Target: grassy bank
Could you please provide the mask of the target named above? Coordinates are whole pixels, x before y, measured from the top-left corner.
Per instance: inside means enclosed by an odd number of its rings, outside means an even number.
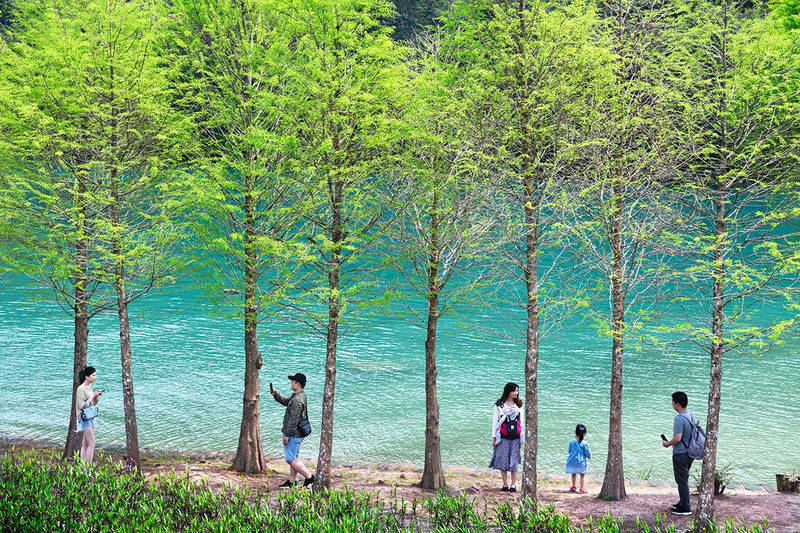
[[[80,465],[49,460],[36,452],[4,453],[0,462],[0,532],[98,531],[172,531],[379,532],[422,531],[445,532],[465,531],[486,532],[492,531],[565,532],[591,531],[599,533],[627,531],[646,532],[675,532],[675,526],[662,526],[660,516],[627,524],[608,515],[592,521],[582,529],[571,524],[568,516],[556,512],[552,506],[541,506],[530,512],[519,511],[520,506],[507,501],[490,509],[465,496],[438,495],[409,501],[381,499],[376,493],[335,490],[318,495],[308,490],[291,490],[272,492],[239,488],[215,491],[206,485],[175,474],[162,475],[152,479],[124,472],[118,464],[108,463],[86,468]],[[718,529],[727,533],[768,531],[767,525],[742,526],[729,521]]]

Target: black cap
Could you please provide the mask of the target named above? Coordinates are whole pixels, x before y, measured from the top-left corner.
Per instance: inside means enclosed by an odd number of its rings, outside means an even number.
[[[296,373],[295,375],[290,375],[289,374],[288,379],[295,381],[297,381],[301,386],[301,387],[305,388],[306,382],[306,377],[304,374],[300,373]]]

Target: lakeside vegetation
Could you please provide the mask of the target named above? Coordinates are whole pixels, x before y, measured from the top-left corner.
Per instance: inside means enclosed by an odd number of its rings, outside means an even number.
[[[120,463],[103,463],[92,466],[49,460],[36,453],[11,451],[0,457],[0,532],[104,531],[152,532],[159,531],[192,532],[218,531],[267,532],[437,532],[468,532],[615,533],[623,531],[642,533],[676,533],[676,527],[663,525],[660,516],[643,517],[631,525],[607,515],[592,521],[585,527],[574,526],[566,515],[554,511],[553,507],[532,505],[520,510],[509,502],[501,503],[490,510],[465,495],[448,496],[442,493],[411,501],[378,499],[377,494],[347,490],[287,490],[280,493],[232,488],[218,492],[175,473],[146,479],[135,470],[132,474]],[[765,533],[770,530],[766,523],[747,526],[728,520],[710,530],[716,533]]]
[[[630,343],[690,344],[709,355],[707,431],[697,515],[699,524],[712,524],[723,355],[759,353],[797,333],[800,259],[800,51],[797,1],[679,0],[466,0],[454,2],[408,42],[396,38],[387,24],[397,13],[387,0],[17,1],[2,3],[0,57],[0,266],[45,286],[74,321],[74,379],[87,363],[90,319],[108,310],[118,315],[128,468],[139,468],[129,303],[195,269],[203,294],[243,321],[244,392],[239,443],[233,468],[256,474],[265,468],[260,429],[260,322],[288,319],[326,340],[318,365],[326,368],[315,491],[330,486],[338,343],[351,321],[395,300],[408,305],[416,325],[425,328],[426,441],[424,487],[434,491],[444,485],[437,393],[437,320],[452,309],[492,305],[525,315],[500,333],[524,345],[525,432],[522,485],[523,507],[530,509],[537,498],[539,340],[566,317],[580,313],[607,338],[611,363],[608,452],[601,498],[624,499],[622,438],[623,356]],[[63,456],[71,457],[77,441],[73,408]],[[767,304],[781,311],[770,324],[759,321],[758,310]]]

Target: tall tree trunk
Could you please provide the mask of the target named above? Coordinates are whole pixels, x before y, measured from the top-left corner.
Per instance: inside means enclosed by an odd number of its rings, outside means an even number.
[[[119,225],[119,194],[116,183],[117,175],[116,169],[111,177],[114,182],[112,213],[112,220],[114,236],[113,252],[116,259],[115,272],[115,286],[119,324],[122,386],[126,436],[126,464],[129,469],[140,469],[140,462],[138,440],[138,429],[135,409],[132,366],[132,356],[130,338],[130,329],[128,313],[128,303],[126,291],[125,264],[122,256],[123,250]]]
[[[614,203],[611,215],[611,248],[613,257],[611,282],[612,288],[612,365],[610,399],[608,450],[605,474],[599,497],[608,500],[620,500],[626,498],[622,451],[622,405],[623,379],[623,350],[625,330],[625,317],[624,270],[621,239],[622,229],[622,187],[620,179],[614,181]]]
[[[120,204],[119,173],[117,162],[113,160],[111,169],[112,201],[111,209],[113,242],[112,247],[115,263],[114,285],[117,298],[117,305],[120,333],[121,374],[126,435],[126,466],[131,470],[140,468],[140,462],[138,440],[138,429],[135,409],[130,338],[130,330],[126,289],[126,279],[119,211]],[[111,116],[110,124],[111,134],[110,143],[113,155],[118,153],[118,118],[120,114],[115,97],[115,69],[113,61],[109,67]]]
[[[330,181],[332,215],[331,224],[331,240],[333,244],[330,259],[328,276],[329,296],[328,306],[329,310],[329,319],[327,328],[326,347],[325,381],[322,408],[322,418],[318,459],[315,482],[313,487],[316,492],[329,487],[330,482],[333,435],[334,405],[339,316],[341,299],[340,293],[341,246],[343,238],[341,213],[344,183],[337,178]]]
[[[258,282],[255,219],[255,200],[253,194],[255,185],[253,176],[249,174],[246,178],[245,211],[245,294],[244,310],[245,375],[242,417],[237,452],[232,466],[233,470],[249,473],[260,473],[266,471],[266,462],[263,451],[260,432],[260,393],[259,370],[263,363],[258,348],[257,328],[258,318],[258,307],[257,294]]]
[[[77,388],[81,383],[79,379],[79,373],[88,365],[88,306],[87,295],[88,261],[88,242],[87,237],[85,195],[86,191],[84,179],[78,175],[76,184],[78,189],[76,195],[79,206],[76,228],[78,237],[76,244],[74,294],[74,345],[72,398],[67,437],[63,454],[64,459],[71,458],[76,452],[80,450],[82,435],[77,432],[76,399]]]
[[[521,483],[521,495],[524,502],[537,500],[538,412],[539,315],[538,264],[539,199],[531,165],[533,148],[531,144],[531,117],[527,101],[530,94],[527,75],[521,69],[517,69],[519,95],[521,144],[521,166],[520,170],[523,193],[523,204],[525,224],[525,264],[523,268],[525,277],[527,302],[526,351],[524,374],[525,384],[525,445],[523,453],[523,471]],[[525,57],[528,38],[525,18],[526,4],[525,0],[518,0],[517,7],[519,30],[515,39],[515,51],[521,59]]]
[[[727,71],[729,67],[727,59],[728,18],[729,2],[725,1],[723,5],[722,31],[720,53],[719,87],[718,114],[720,121],[718,132],[718,143],[720,154],[716,180],[716,196],[714,200],[714,234],[712,300],[710,366],[710,372],[705,443],[701,476],[698,488],[698,502],[694,518],[696,531],[711,531],[715,515],[714,500],[714,476],[716,468],[721,391],[724,315],[725,247],[727,238],[726,211],[726,199],[728,191],[724,181],[727,179],[729,150],[727,135]]]
[[[526,259],[525,271],[527,302],[526,355],[525,362],[525,442],[523,457],[522,498],[535,501],[537,497],[538,414],[538,373],[539,351],[539,312],[538,289],[538,255],[537,251],[538,233],[538,213],[534,207],[532,176],[527,176],[525,185]]]
[[[717,240],[714,251],[712,322],[711,327],[710,374],[706,434],[701,477],[698,487],[698,503],[695,515],[696,528],[701,531],[710,531],[714,518],[714,476],[716,465],[721,395],[723,325],[724,317],[724,288],[723,284],[725,275],[723,242],[726,229],[724,221],[724,202],[718,202],[715,229]]]
[[[426,403],[425,457],[421,486],[425,490],[436,490],[445,486],[445,480],[441,458],[441,448],[439,426],[439,407],[437,395],[437,382],[436,349],[439,293],[440,289],[438,277],[438,272],[441,254],[439,240],[438,190],[434,190],[431,217],[431,241],[429,259],[428,282],[428,299],[429,307],[425,348],[426,363],[425,367],[426,387],[425,385]]]
[[[75,304],[74,333],[73,387],[71,407],[71,411],[69,417],[69,426],[63,456],[64,460],[70,458],[81,449],[82,433],[77,432],[76,399],[77,388],[81,383],[79,380],[79,374],[87,365],[88,355],[88,319],[86,306]],[[76,298],[79,292],[76,289]]]
[[[120,328],[120,339],[123,397],[126,435],[126,464],[129,469],[140,469],[140,462],[138,440],[138,429],[135,408],[132,369],[132,357],[130,339],[130,332],[128,316],[128,307],[124,275],[124,264],[120,262],[117,275],[117,295],[118,313]]]

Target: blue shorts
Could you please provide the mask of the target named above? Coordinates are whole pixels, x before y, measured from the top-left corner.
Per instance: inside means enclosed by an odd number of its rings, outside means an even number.
[[[286,462],[291,462],[298,458],[300,445],[304,438],[296,437],[288,437],[288,445],[283,446],[285,458]]]

